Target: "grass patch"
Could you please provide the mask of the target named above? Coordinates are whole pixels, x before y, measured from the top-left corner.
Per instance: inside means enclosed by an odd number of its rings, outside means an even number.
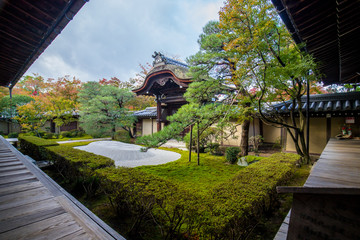
[[[188,159],[189,152],[171,148],[162,148],[160,149],[176,152],[181,154],[181,159],[161,165],[149,166],[141,166],[136,169],[173,181],[193,190],[199,192],[208,192],[216,185],[232,178],[240,171],[244,168],[235,164],[235,165],[228,164],[223,156],[215,156],[208,153],[204,153],[200,154],[200,166],[197,165],[197,157],[196,153],[192,153],[192,158],[190,163]]]
[[[93,142],[97,142],[93,140],[91,141],[77,142],[65,143],[59,145],[70,147],[73,147],[84,146],[89,144]]]
[[[56,139],[51,139],[49,140],[60,141],[77,140],[80,140],[93,139],[93,137],[89,135],[85,134],[87,135],[85,135],[81,137],[64,137]]]

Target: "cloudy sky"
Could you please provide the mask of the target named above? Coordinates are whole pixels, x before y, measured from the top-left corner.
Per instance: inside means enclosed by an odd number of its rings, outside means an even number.
[[[74,76],[83,81],[96,81],[102,78],[116,77],[122,80],[126,81],[140,71],[139,64],[152,63],[153,59],[151,56],[154,51],[159,51],[170,57],[177,57],[183,60],[187,57],[196,53],[199,48],[197,40],[202,31],[203,26],[210,20],[218,20],[218,13],[223,4],[223,0],[97,0],[89,0],[62,32],[28,70],[26,76],[36,72],[45,78],[55,78],[67,75]]]

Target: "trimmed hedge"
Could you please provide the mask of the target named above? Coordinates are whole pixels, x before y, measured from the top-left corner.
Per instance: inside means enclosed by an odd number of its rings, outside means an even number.
[[[45,149],[47,156],[54,164],[61,174],[70,181],[77,181],[81,183],[88,195],[92,195],[101,190],[108,198],[111,205],[120,218],[126,218],[126,226],[130,227],[122,232],[134,238],[147,235],[151,238],[155,233],[147,228],[151,225],[157,227],[163,239],[245,239],[262,216],[273,208],[277,201],[276,186],[284,184],[289,180],[295,170],[295,165],[300,159],[299,155],[292,154],[278,153],[254,163],[243,169],[233,178],[216,186],[205,194],[201,192],[195,192],[191,189],[154,175],[135,168],[115,168],[113,160],[75,149],[69,146],[47,146],[46,142],[37,139],[37,145],[33,144],[37,148]]]
[[[90,196],[94,195],[97,189],[98,180],[94,174],[94,170],[107,167],[115,167],[113,159],[76,149],[70,146],[60,145],[55,142],[32,136],[21,137],[21,151],[25,154],[32,156],[37,160],[47,160],[51,161],[53,165],[61,176],[67,181],[72,182],[76,182],[82,185],[87,195]]]
[[[35,160],[38,161],[42,160],[46,160],[46,154],[45,147],[50,146],[55,146],[59,145],[58,143],[44,139],[34,136],[19,136],[18,138],[21,150],[22,153],[31,157]]]
[[[60,146],[54,146],[46,147],[48,161],[49,160],[52,162],[54,167],[57,169],[58,173],[62,175],[65,180],[72,182],[76,182],[80,184],[83,188],[87,196],[90,197],[96,194],[97,189],[98,191],[99,180],[94,174],[94,170],[109,167],[114,167],[114,161],[109,158],[91,153],[79,150],[69,146],[58,145]]]
[[[300,161],[300,156],[288,153],[276,153],[255,163],[250,165],[244,169],[231,180],[214,188],[210,197],[213,201],[213,205],[211,205],[211,217],[206,225],[205,233],[216,239],[244,239],[251,231],[256,224],[258,219],[265,213],[271,210],[276,201],[276,186],[284,184],[291,178],[295,170],[296,163]]]
[[[198,196],[172,182],[134,168],[104,168],[96,171],[97,175],[101,180],[101,186],[119,217],[127,217],[131,216],[132,221],[126,225],[130,228],[125,230],[126,234],[136,239],[142,235],[149,233],[144,232],[150,222],[158,226],[163,239],[183,239],[184,234],[189,236],[199,222],[198,220],[202,215],[198,215],[201,201]],[[154,232],[150,232],[150,237],[153,238]]]

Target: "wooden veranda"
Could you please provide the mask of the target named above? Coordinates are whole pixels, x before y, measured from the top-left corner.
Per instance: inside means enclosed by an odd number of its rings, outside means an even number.
[[[85,207],[62,188],[12,146],[0,135],[0,239],[125,239],[116,232]]]
[[[306,182],[303,187],[278,187],[278,193],[294,193],[294,198],[291,213],[288,215],[275,238],[276,240],[295,239],[359,239],[360,233],[360,140],[344,140],[330,139],[326,147],[311,172]]]

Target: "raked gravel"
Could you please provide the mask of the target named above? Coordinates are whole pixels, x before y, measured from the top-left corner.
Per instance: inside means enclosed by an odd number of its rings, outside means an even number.
[[[111,158],[115,161],[115,166],[128,167],[134,167],[146,165],[159,165],[177,160],[182,156],[178,153],[157,149],[150,149],[146,152],[140,152],[141,146],[137,145],[124,143],[115,141],[96,141],[98,142],[93,142],[85,146],[74,147],[74,148],[100,155]]]

